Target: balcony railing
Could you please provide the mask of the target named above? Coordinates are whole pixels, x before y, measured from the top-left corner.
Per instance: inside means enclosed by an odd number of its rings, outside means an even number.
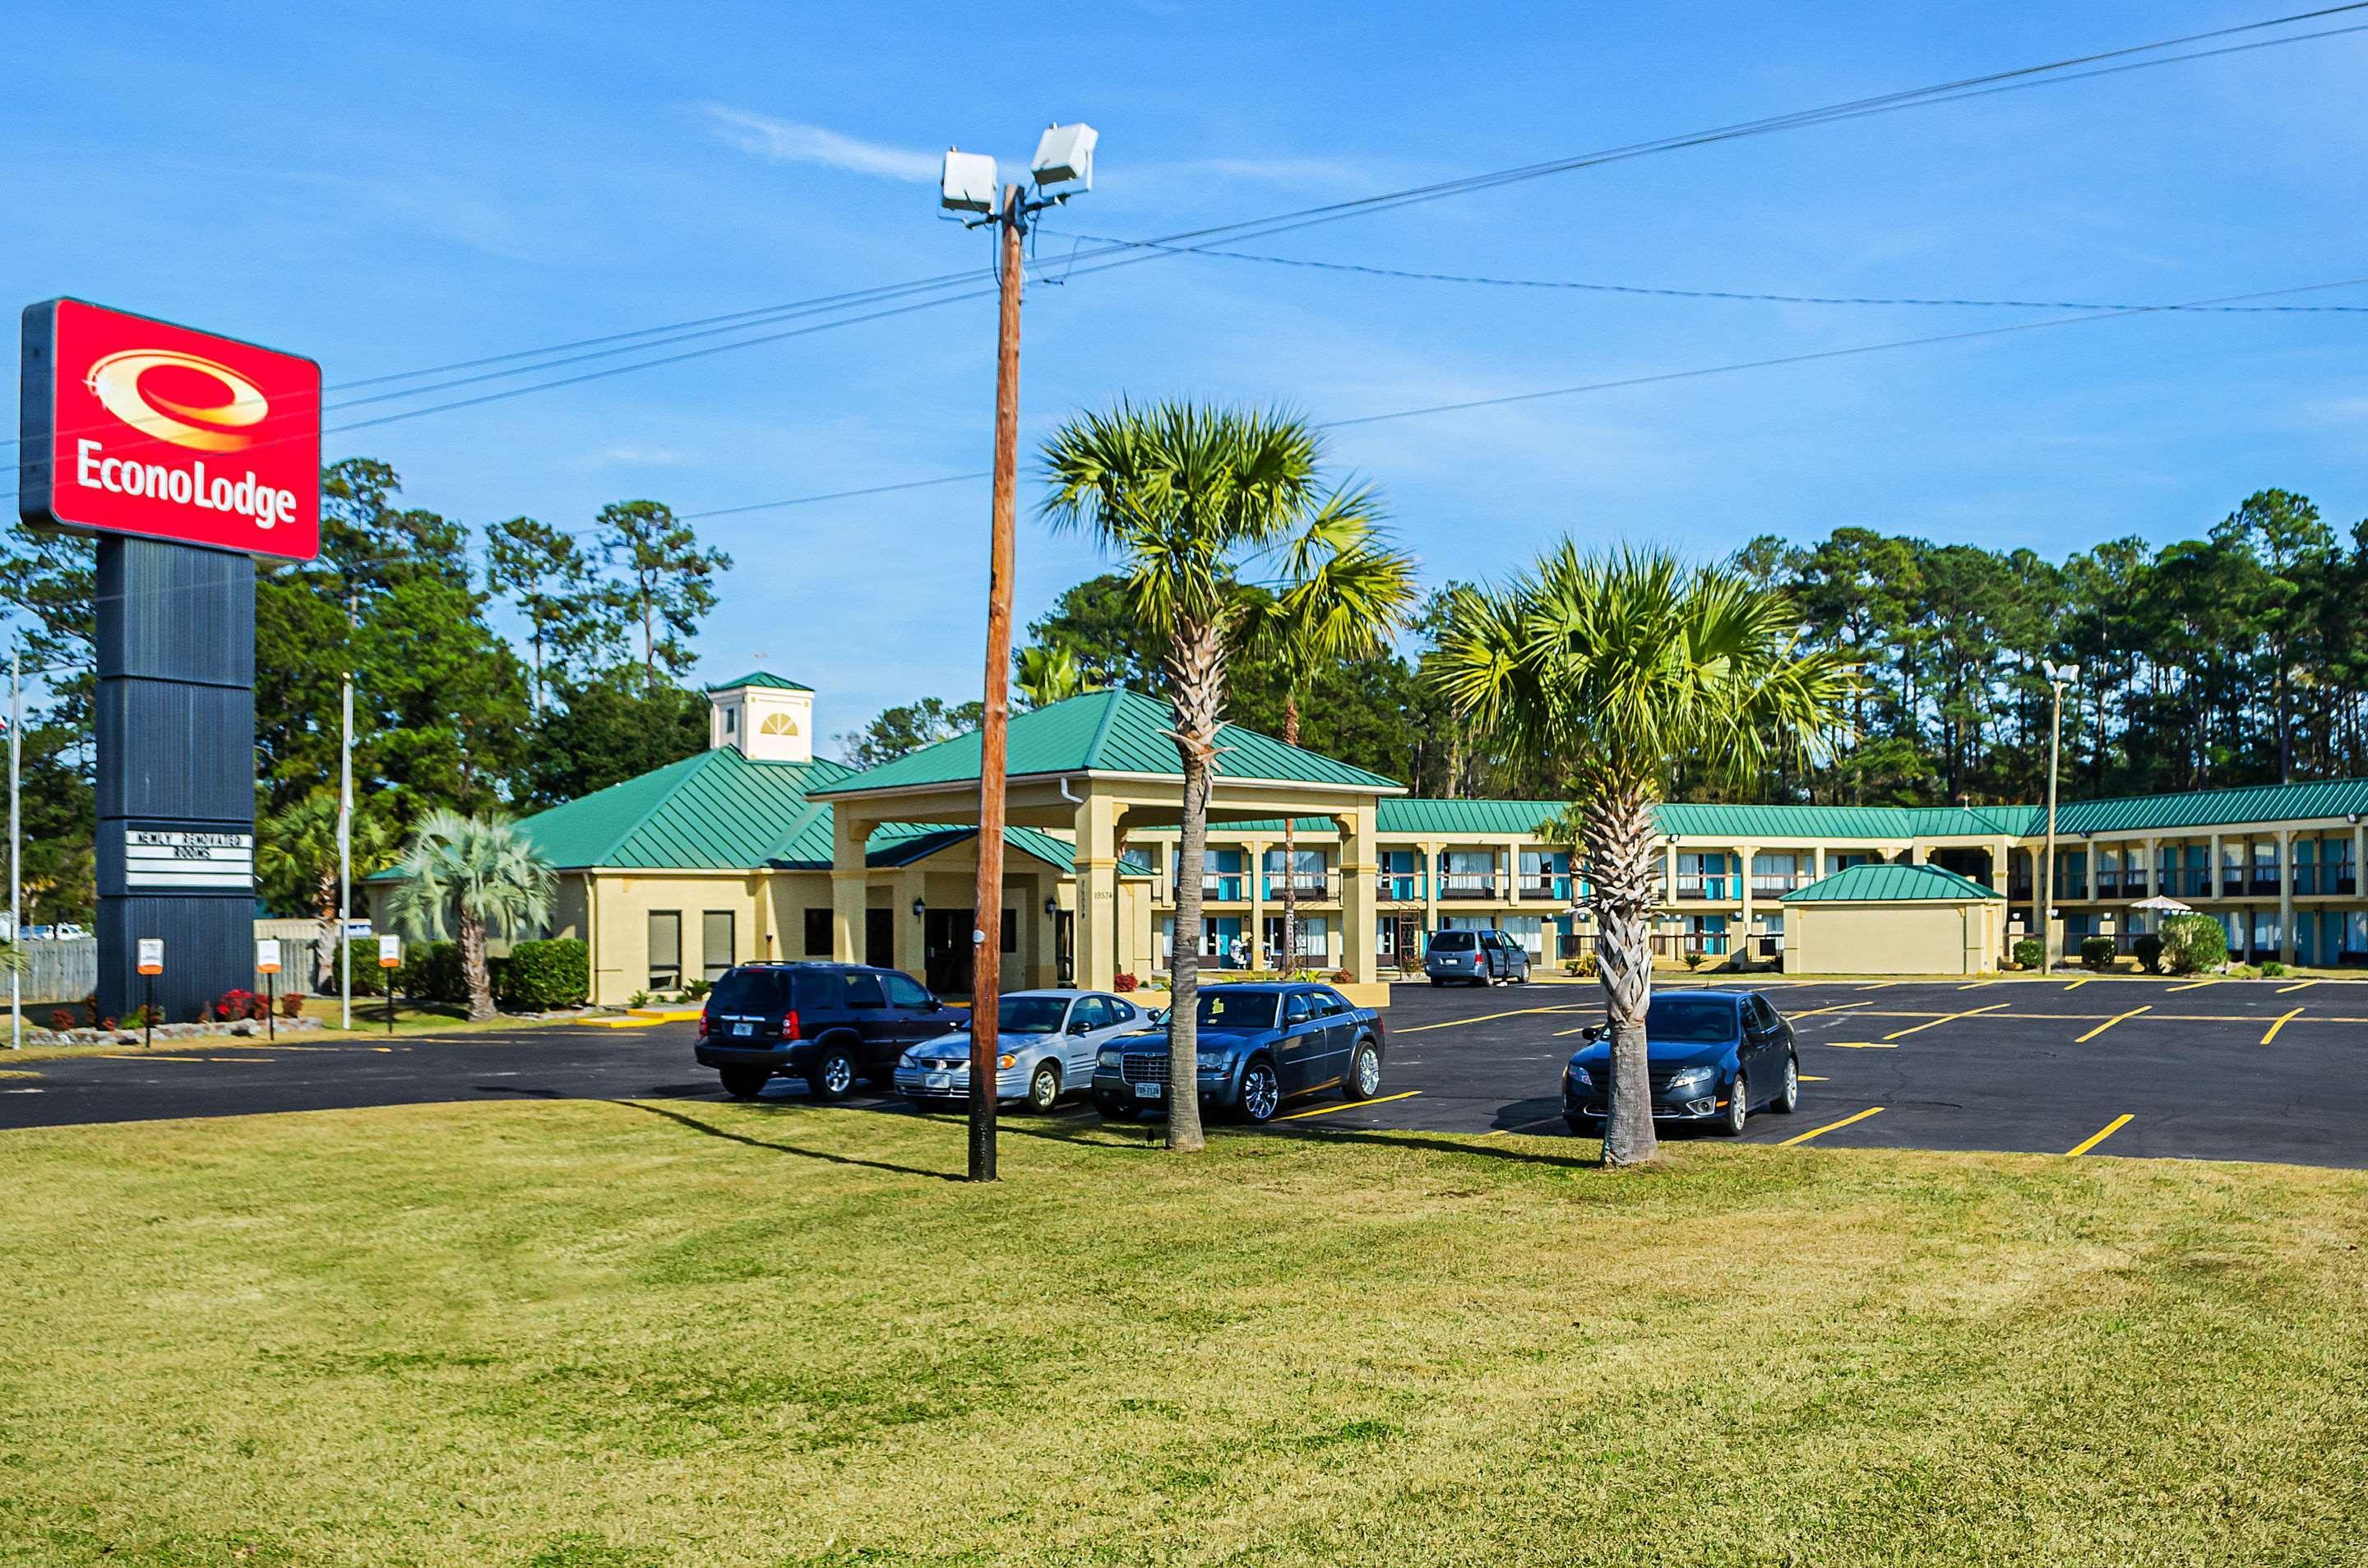
[[[1269,901],[1281,900],[1288,885],[1295,898],[1303,900],[1326,900],[1337,896],[1329,872],[1318,871],[1302,871],[1292,875],[1270,874],[1262,878],[1262,897]]]
[[[1204,900],[1223,902],[1242,902],[1245,898],[1245,877],[1234,874],[1204,876],[1202,893]]]
[[[1425,901],[1428,878],[1426,874],[1419,872],[1382,871],[1375,877],[1378,898],[1384,903],[1420,903]]]
[[[1737,896],[1735,890],[1737,879],[1727,875],[1688,875],[1681,872],[1677,880],[1677,898],[1719,902],[1732,899]]]
[[[1752,887],[1755,897],[1766,895],[1782,895],[1806,884],[1812,878],[1804,873],[1755,873],[1752,877]]]
[[[1477,872],[1449,871],[1439,874],[1440,896],[1443,899],[1494,899],[1499,896],[1500,878],[1496,872]]]
[[[1519,900],[1568,903],[1572,901],[1574,886],[1583,889],[1583,881],[1567,874],[1543,870],[1523,871],[1514,887],[1514,896]]]

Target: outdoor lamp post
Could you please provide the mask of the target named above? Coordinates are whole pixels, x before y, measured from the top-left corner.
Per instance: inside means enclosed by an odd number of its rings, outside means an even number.
[[[2043,910],[2041,937],[2045,955],[2043,967],[2051,966],[2061,955],[2055,950],[2055,899],[2053,867],[2056,832],[2058,772],[2063,697],[2066,687],[2078,679],[2080,672],[2077,665],[2057,665],[2043,661],[2043,673],[2050,684],[2053,694],[2044,848],[2040,882],[2040,900]]]
[[[972,972],[973,1017],[988,1023],[971,1031],[968,1177],[976,1182],[996,1180],[995,1018],[998,1016],[1001,950],[1002,876],[1016,488],[1019,313],[1023,267],[1021,243],[1032,215],[1090,188],[1097,132],[1088,125],[1050,125],[1040,140],[1030,168],[1034,195],[1019,183],[999,187],[994,158],[948,148],[941,168],[941,208],[973,228],[993,224],[998,231],[997,267],[1000,292],[990,539],[990,568],[980,776],[981,798]]]

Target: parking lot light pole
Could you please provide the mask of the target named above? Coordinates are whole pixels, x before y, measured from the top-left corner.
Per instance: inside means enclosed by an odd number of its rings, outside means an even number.
[[[997,1180],[996,1138],[1007,746],[1015,536],[1019,353],[1024,237],[1030,216],[1089,187],[1095,131],[1082,125],[1049,127],[1041,141],[1030,170],[1039,193],[1032,200],[1021,183],[997,187],[993,158],[948,150],[941,175],[941,207],[953,214],[985,213],[969,226],[991,223],[997,229],[999,291],[997,362],[990,533],[990,566],[980,763],[980,808],[973,909],[967,1175],[974,1182]]]
[[[2039,898],[2042,929],[2039,934],[2043,948],[2043,971],[2063,957],[2055,946],[2055,900],[2053,873],[2057,824],[2057,796],[2063,699],[2066,686],[2078,679],[2079,668],[2077,665],[2057,665],[2043,661],[2043,672],[2052,687],[2053,697],[2044,859],[2040,870]]]

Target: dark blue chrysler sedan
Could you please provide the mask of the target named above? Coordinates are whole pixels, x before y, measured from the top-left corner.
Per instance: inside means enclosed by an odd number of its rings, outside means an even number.
[[[1378,1011],[1354,1006],[1329,986],[1302,983],[1248,983],[1204,987],[1197,994],[1198,1090],[1202,1104],[1238,1110],[1250,1122],[1270,1121],[1286,1098],[1336,1087],[1349,1099],[1372,1098],[1381,1088],[1385,1028]],[[1119,1037],[1099,1051],[1091,1086],[1095,1105],[1105,1118],[1127,1119],[1164,1104],[1168,1060],[1168,1039],[1165,1028]]]
[[[1789,1114],[1799,1105],[1800,1083],[1793,1030],[1759,993],[1699,990],[1658,993],[1649,1002],[1645,1028],[1654,1119],[1709,1123],[1728,1136],[1743,1132],[1750,1108],[1763,1103],[1771,1111]],[[1570,1057],[1562,1078],[1565,1119],[1572,1131],[1588,1136],[1600,1132],[1609,1096],[1610,1043],[1602,1025],[1587,1031],[1588,1043]]]

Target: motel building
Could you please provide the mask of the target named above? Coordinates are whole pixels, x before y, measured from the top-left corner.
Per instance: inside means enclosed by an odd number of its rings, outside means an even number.
[[[674,990],[746,961],[837,958],[904,969],[942,994],[966,994],[976,867],[979,738],[966,734],[863,773],[813,754],[814,692],[760,671],[712,687],[709,750],[528,819],[523,827],[561,874],[551,934],[587,942],[598,1003]],[[1543,965],[1589,947],[1583,867],[1536,831],[1558,801],[1411,799],[1397,782],[1229,724],[1212,803],[1199,948],[1206,967],[1271,968],[1282,959],[1282,889],[1296,884],[1302,964],[1347,973],[1354,990],[1383,1002],[1389,977],[1419,968],[1426,931],[1489,926],[1514,935]],[[1662,806],[1664,905],[1654,937],[1657,956],[1782,961],[1822,972],[1987,972],[2038,923],[2044,810],[2029,806],[1909,808],[1674,803]],[[1014,716],[1009,726],[1002,919],[1004,986],[1162,984],[1178,938],[1173,915],[1182,783],[1164,702],[1106,690]],[[2172,898],[2224,923],[2233,957],[2321,966],[2367,962],[2368,778],[2061,803],[2053,899],[2067,952],[2089,936],[2112,936],[2123,951],[2161,918],[2139,902]]]

